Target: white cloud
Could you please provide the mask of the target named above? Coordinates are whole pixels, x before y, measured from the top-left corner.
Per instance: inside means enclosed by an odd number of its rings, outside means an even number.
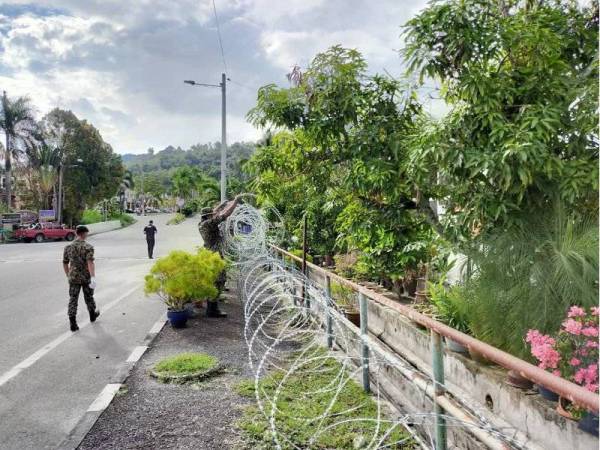
[[[211,0],[85,0],[39,0],[31,7],[32,0],[0,0],[0,89],[6,89],[11,96],[30,95],[40,115],[55,107],[68,108],[97,127],[118,152],[143,152],[149,147],[160,148],[167,145],[187,146],[193,143],[220,140],[220,97],[218,89],[193,88],[182,83],[185,78],[208,83],[219,83],[222,69]],[[368,2],[355,0],[215,0],[218,9],[229,76],[233,80],[228,89],[228,141],[257,138],[260,133],[244,121],[245,114],[255,104],[257,87],[269,83],[285,83],[285,73],[295,63],[306,66],[316,53],[336,44],[357,48],[363,53],[372,71],[388,70],[397,76],[403,70],[396,49],[400,47],[400,25],[425,4],[423,0],[408,1],[382,0]],[[20,12],[13,9],[20,3]]]

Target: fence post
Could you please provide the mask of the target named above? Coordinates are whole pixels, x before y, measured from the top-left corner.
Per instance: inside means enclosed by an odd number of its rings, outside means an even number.
[[[330,350],[333,346],[333,329],[332,306],[333,300],[331,296],[331,279],[328,274],[326,277],[326,319],[327,321],[326,325],[327,329],[327,345]]]
[[[362,376],[363,388],[367,393],[370,392],[369,367],[369,348],[366,340],[368,333],[368,311],[367,298],[363,293],[359,292],[360,316],[360,329],[361,335],[362,357]]]
[[[444,363],[444,357],[442,339],[441,335],[433,330],[431,330],[432,354],[432,359],[434,386],[434,399],[435,425],[435,450],[446,450],[447,446],[446,424],[443,416],[444,410],[437,402],[437,397],[444,394],[445,390]]]

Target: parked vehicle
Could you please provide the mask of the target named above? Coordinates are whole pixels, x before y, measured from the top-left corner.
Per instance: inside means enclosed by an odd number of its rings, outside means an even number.
[[[38,243],[44,242],[46,240],[59,240],[64,239],[71,242],[75,237],[75,230],[68,228],[63,225],[52,223],[36,223],[26,227],[22,227],[16,230],[14,234],[14,238],[26,242],[30,242],[34,241]]]

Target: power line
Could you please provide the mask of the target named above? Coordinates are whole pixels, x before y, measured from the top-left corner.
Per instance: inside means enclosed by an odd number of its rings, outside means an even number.
[[[217,27],[217,31],[219,44],[224,68],[224,71],[227,72],[227,66],[225,58],[222,40],[219,21],[216,7],[215,2],[215,0],[212,0],[213,9],[216,23]]]

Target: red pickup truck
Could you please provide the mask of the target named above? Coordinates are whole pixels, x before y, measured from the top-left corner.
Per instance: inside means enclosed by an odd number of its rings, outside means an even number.
[[[56,240],[65,239],[68,241],[72,241],[75,237],[75,230],[64,227],[58,224],[50,223],[37,223],[25,228],[21,228],[15,231],[14,238],[21,240],[25,242],[30,242],[34,241],[40,243],[48,239]]]

